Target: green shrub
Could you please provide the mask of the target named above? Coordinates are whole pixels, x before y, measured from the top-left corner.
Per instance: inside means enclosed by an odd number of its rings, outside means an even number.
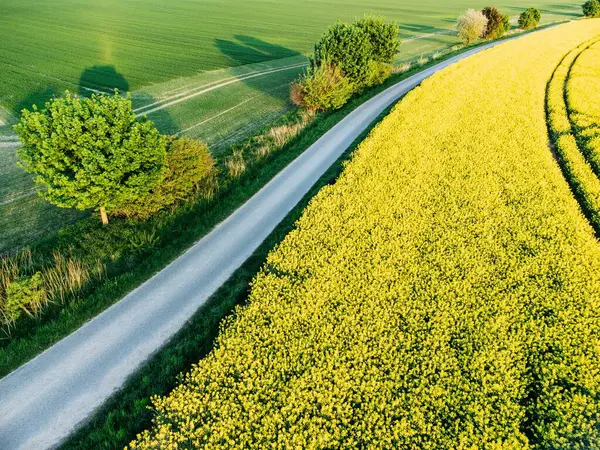
[[[173,207],[185,200],[191,198],[198,189],[203,180],[207,181],[214,171],[215,162],[208,148],[204,143],[188,138],[168,138],[167,143],[167,150],[162,182],[155,186],[146,196],[138,198],[119,209],[114,213],[122,216],[144,220],[159,211]]]
[[[368,63],[372,58],[372,54],[373,48],[370,41],[370,35],[362,29],[356,26],[345,23],[338,23],[330,28],[315,46],[313,55],[311,57],[311,68],[315,71],[325,65],[330,65],[339,68],[343,74],[353,83],[355,87],[362,87],[369,76],[368,69],[369,71]]]
[[[36,183],[41,186],[38,194],[58,207],[100,210],[103,223],[109,223],[105,210],[112,210],[145,197],[152,188],[161,181],[165,156],[165,140],[151,122],[137,120],[129,98],[121,98],[115,90],[115,96],[99,95],[81,99],[67,92],[65,98],[55,98],[46,103],[44,110],[40,111],[34,106],[33,111],[24,110],[20,123],[14,127],[24,145],[18,150],[26,170],[34,174]]]
[[[355,22],[355,26],[364,31],[368,34],[371,45],[371,58],[375,61],[391,64],[399,49],[400,41],[398,37],[400,32],[399,27],[396,23],[387,23],[383,18],[374,16],[368,16],[361,20]]]
[[[299,105],[311,111],[337,109],[344,105],[352,95],[355,90],[354,84],[344,75],[339,67],[329,64],[323,64],[310,70],[299,82],[292,86],[291,91],[291,97]],[[363,83],[369,82],[372,78],[367,63],[367,70]]]
[[[496,39],[504,35],[507,30],[506,29],[505,19],[507,16],[503,15],[497,8],[489,6],[483,9],[482,14],[488,19],[487,24],[482,37],[485,39],[491,40]]]
[[[502,24],[504,29],[504,33],[505,33],[511,30],[511,21],[510,16],[505,14],[502,18]]]
[[[518,23],[520,28],[527,29],[535,28],[538,24],[541,18],[541,14],[539,10],[535,8],[529,8],[520,15]]]
[[[595,18],[600,17],[600,1],[598,0],[589,0],[582,5],[583,14],[587,17]]]
[[[482,12],[469,9],[457,19],[457,32],[459,37],[463,42],[464,44],[469,45],[481,38],[486,30],[488,20]]]
[[[3,317],[3,325],[11,324],[21,317],[23,312],[30,316],[32,316],[43,308],[46,298],[46,293],[43,287],[43,281],[41,273],[37,272],[32,277],[16,280],[8,285],[6,293],[7,296],[2,309]]]
[[[369,61],[369,75],[365,83],[366,86],[369,87],[379,85],[383,83],[392,73],[393,67],[389,64],[376,61]]]

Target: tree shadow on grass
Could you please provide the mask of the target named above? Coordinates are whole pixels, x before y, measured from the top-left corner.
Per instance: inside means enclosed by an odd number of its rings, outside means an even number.
[[[556,4],[552,5],[549,5],[543,8],[539,8],[542,15],[547,14],[558,15],[568,17],[580,17],[583,15],[580,6],[578,10],[578,5],[568,4]]]
[[[243,35],[236,35],[233,40],[228,40],[216,39],[215,44],[220,51],[229,59],[231,66],[238,66],[246,64],[265,62],[278,59],[300,56],[300,53],[277,44],[273,44],[254,37]],[[280,88],[282,83],[289,83],[300,70],[290,69],[290,71],[285,69],[278,72],[281,76],[263,76],[247,77],[243,79],[243,83],[247,86],[260,93],[272,95],[275,89]],[[277,71],[277,66],[273,68]]]
[[[88,97],[94,93],[99,93],[112,94],[116,88],[120,94],[125,95],[129,93],[129,84],[126,78],[111,65],[95,65],[85,69],[80,75],[79,86],[79,96]],[[176,125],[171,116],[165,109],[154,110],[149,118],[155,125],[161,133],[168,134],[176,134],[180,128]],[[150,95],[145,95],[143,104],[147,105],[155,103],[155,99]],[[139,117],[145,117],[144,110],[139,110]]]

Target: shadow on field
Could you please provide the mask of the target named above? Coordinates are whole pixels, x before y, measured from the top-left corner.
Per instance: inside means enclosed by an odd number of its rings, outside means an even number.
[[[29,93],[16,104],[13,111],[16,117],[20,118],[23,109],[31,110],[35,104],[40,110],[44,109],[45,103],[52,98],[64,94],[60,90],[55,87],[51,86],[35,91]]]
[[[569,4],[552,4],[554,5],[549,5],[544,8],[540,8],[540,12],[543,14],[548,14],[559,15],[567,17],[578,17],[582,16],[581,8],[577,9],[577,5]]]
[[[297,51],[253,37],[244,35],[236,35],[233,40],[216,39],[215,44],[222,54],[228,57],[230,66],[238,66],[247,64],[264,62],[272,60],[292,57],[301,55]],[[300,71],[300,69],[291,72],[285,71],[281,71],[281,77],[261,77],[263,76],[247,78],[243,81],[245,85],[260,93],[280,97],[282,89],[286,89],[291,81],[290,76]]]
[[[88,97],[95,92],[105,93],[111,95],[115,88],[122,95],[126,95],[129,90],[129,84],[126,78],[111,65],[95,65],[85,69],[80,75],[78,92],[80,96]],[[151,113],[150,120],[154,123],[161,133],[168,134],[176,134],[180,128],[176,125],[171,116],[164,108]],[[143,105],[149,105],[155,103],[155,99],[148,94],[143,100]],[[141,111],[142,115],[144,111]]]
[[[110,65],[96,65],[85,69],[81,74],[79,81],[79,90],[78,92],[80,96],[90,96],[94,91],[98,91],[110,93],[116,88],[122,93],[127,93],[129,89],[129,84],[124,76],[118,72],[114,66]]]

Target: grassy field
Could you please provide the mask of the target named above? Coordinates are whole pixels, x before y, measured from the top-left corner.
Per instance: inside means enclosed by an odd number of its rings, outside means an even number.
[[[572,48],[600,34],[600,19],[568,24],[512,41],[456,64],[429,79],[405,98],[360,146],[336,183],[322,189],[306,208],[296,227],[270,255],[252,284],[247,305],[237,310],[221,329],[213,351],[199,362],[168,397],[154,398],[155,426],[129,447],[133,449],[170,448],[461,448],[560,449],[599,448],[600,376],[595,364],[600,356],[600,247],[547,144],[546,87],[557,65]]]

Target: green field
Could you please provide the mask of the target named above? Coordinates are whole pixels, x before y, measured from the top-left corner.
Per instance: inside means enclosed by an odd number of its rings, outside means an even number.
[[[472,0],[453,3],[446,0],[431,0],[412,7],[408,1],[382,0],[375,5],[368,2],[325,1],[203,0],[174,0],[167,5],[161,0],[107,0],[100,2],[81,0],[32,1],[0,0],[1,19],[0,24],[0,138],[0,251],[25,245],[80,217],[82,213],[60,210],[36,198],[32,181],[16,164],[15,149],[6,142],[16,139],[11,130],[21,108],[42,103],[53,95],[60,95],[67,89],[86,95],[95,90],[108,90],[115,87],[131,92],[134,105],[140,114],[147,114],[164,133],[180,134],[204,140],[216,154],[268,125],[292,107],[288,99],[288,86],[301,72],[314,42],[326,28],[337,20],[351,20],[366,13],[379,14],[400,23],[403,42],[397,61],[412,60],[458,43],[452,31],[457,15],[467,8],[485,6]],[[580,12],[579,4],[557,4],[547,1],[506,0],[499,7],[514,17],[527,6],[538,6],[542,10],[544,23],[578,17]]]

